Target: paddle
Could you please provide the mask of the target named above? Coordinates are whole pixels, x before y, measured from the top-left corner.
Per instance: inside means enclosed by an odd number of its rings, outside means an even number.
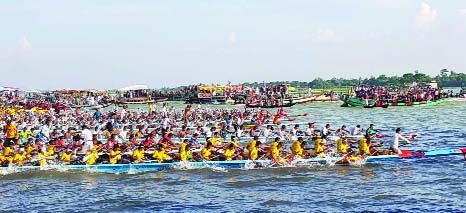
[[[403,136],[411,139],[417,139],[415,138],[419,135],[415,133],[407,135]],[[394,136],[384,135],[376,135],[377,138],[382,138],[380,139],[385,138],[392,137]]]
[[[93,155],[95,153],[92,152],[83,158],[83,162],[87,162]],[[100,146],[102,147],[98,147],[100,148],[96,150],[97,152],[101,150],[104,146]]]
[[[50,160],[56,159],[52,156],[48,156],[43,158],[38,158],[32,159],[30,161],[31,163],[35,163],[36,162],[44,159],[44,158]]]

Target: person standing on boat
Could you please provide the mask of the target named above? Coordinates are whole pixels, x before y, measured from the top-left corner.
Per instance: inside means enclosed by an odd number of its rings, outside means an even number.
[[[400,149],[399,148],[399,143],[400,139],[404,141],[409,144],[410,142],[410,141],[401,135],[401,128],[397,128],[395,132],[395,133],[392,146],[391,147],[392,151],[395,153],[400,154],[402,153]]]
[[[94,146],[93,142],[93,138],[92,133],[88,128],[87,125],[83,125],[82,128],[83,130],[81,132],[84,144],[82,148],[82,153],[86,153],[88,150],[92,150]]]

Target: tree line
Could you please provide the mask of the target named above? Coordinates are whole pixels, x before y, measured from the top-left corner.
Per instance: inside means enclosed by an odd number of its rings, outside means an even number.
[[[331,88],[349,86],[360,85],[391,86],[400,87],[411,84],[414,82],[421,83],[429,83],[435,80],[442,87],[466,87],[466,73],[458,73],[451,70],[442,69],[438,75],[432,76],[422,73],[417,70],[411,73],[406,73],[400,76],[394,76],[380,75],[377,77],[372,76],[368,78],[350,79],[338,78],[334,78],[326,80],[321,78],[317,78],[310,82],[296,81],[278,81],[266,83],[262,82],[255,82],[251,83],[247,82],[240,85],[246,86],[254,86],[252,87],[267,85],[267,86],[284,84],[293,86],[294,87],[304,88],[308,87],[317,88]]]

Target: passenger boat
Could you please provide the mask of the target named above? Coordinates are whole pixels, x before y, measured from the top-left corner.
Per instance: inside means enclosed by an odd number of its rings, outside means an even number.
[[[354,97],[343,100],[345,103],[341,106],[360,107],[370,108],[379,107],[383,107],[383,108],[399,106],[427,106],[438,105],[446,102],[450,99],[448,98],[440,99],[435,101],[431,101],[411,102],[397,102],[399,103],[390,102],[383,104],[377,104],[375,100],[372,99],[368,101],[368,107],[366,104],[366,100],[360,98]]]
[[[231,161],[215,161],[191,162],[156,163],[153,161],[137,164],[110,164],[88,165],[68,165],[56,167],[56,168],[74,170],[84,170],[107,173],[134,173],[156,171],[173,168],[179,168],[214,167],[230,169],[245,168],[259,168],[263,167],[280,166],[270,160],[259,160],[255,161],[249,160],[235,160]],[[412,158],[428,158],[440,156],[461,155],[466,155],[466,148],[459,148],[457,149],[449,149],[430,151],[425,152],[421,151],[416,151],[402,150],[402,154],[398,155],[388,155],[370,156],[366,157],[361,161],[368,163],[373,163],[387,161],[394,161]],[[314,157],[316,158],[304,159],[296,159],[289,163],[292,165],[303,165],[316,163],[321,164],[335,163],[338,164],[348,164],[343,157],[330,157],[324,158]],[[17,171],[44,170],[39,166],[23,166],[14,168],[6,167],[0,168],[0,171],[6,171],[10,170]]]

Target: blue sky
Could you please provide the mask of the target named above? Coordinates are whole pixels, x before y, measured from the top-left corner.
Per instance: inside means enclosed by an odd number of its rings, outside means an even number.
[[[225,83],[229,80],[234,83],[260,81],[291,80],[310,81],[319,76],[325,79],[335,77],[365,77],[382,74],[395,75],[415,70],[434,75],[444,67],[461,73],[466,71],[466,1],[366,0],[355,1],[343,0],[329,0],[325,1],[301,0],[282,1],[270,0],[204,0],[188,1],[184,0],[110,1],[39,1],[1,0],[0,5],[0,63],[1,85],[16,86],[27,89],[95,88],[100,89],[118,88],[133,84],[146,84],[153,88],[201,83]]]

